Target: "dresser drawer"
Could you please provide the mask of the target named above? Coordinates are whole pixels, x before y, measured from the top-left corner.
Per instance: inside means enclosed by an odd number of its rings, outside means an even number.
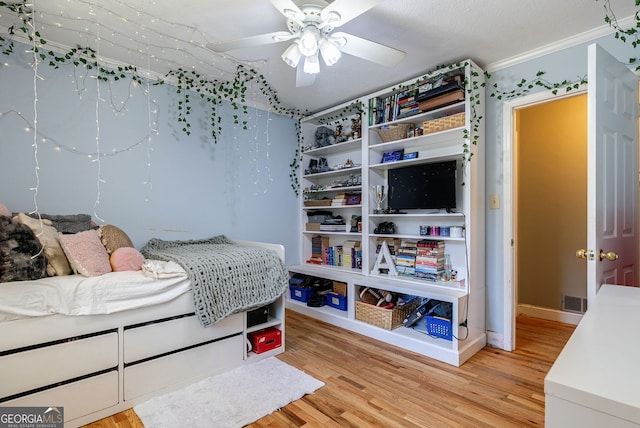
[[[10,354],[0,357],[0,372],[3,380],[0,384],[0,398],[9,396],[41,387],[108,369],[118,367],[118,334],[113,332],[103,334]]]
[[[166,388],[184,385],[213,374],[222,372],[239,365],[243,362],[245,342],[242,335],[238,335],[229,338],[137,364],[124,368],[124,395],[125,401]]]
[[[196,316],[191,316],[154,323],[131,328],[125,328],[124,335],[124,363],[126,364],[187,347],[239,333],[243,331],[243,313],[238,313],[230,316],[212,326],[206,327],[201,326]]]

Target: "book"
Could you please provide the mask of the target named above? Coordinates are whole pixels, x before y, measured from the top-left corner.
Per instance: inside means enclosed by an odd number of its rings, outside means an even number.
[[[357,253],[362,250],[360,248],[361,244],[360,241],[348,240],[343,242],[343,252],[342,256],[343,258],[343,262],[342,266],[346,269],[350,269],[357,268]]]

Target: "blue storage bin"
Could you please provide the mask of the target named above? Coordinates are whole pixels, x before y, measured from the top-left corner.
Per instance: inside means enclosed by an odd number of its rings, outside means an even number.
[[[452,322],[448,319],[440,317],[434,316],[426,316],[426,321],[427,333],[432,336],[445,339],[451,341],[452,339]]]
[[[307,303],[309,299],[313,292],[312,288],[307,288],[290,285],[290,294],[292,299]]]
[[[340,310],[347,311],[347,297],[337,293],[331,292],[326,294],[326,301],[329,306]]]

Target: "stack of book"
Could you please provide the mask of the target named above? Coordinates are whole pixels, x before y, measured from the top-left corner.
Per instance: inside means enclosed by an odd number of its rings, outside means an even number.
[[[331,203],[331,206],[343,206],[347,204],[347,199],[345,194],[343,193],[339,193],[334,196]]]
[[[417,246],[417,241],[402,241],[400,247],[397,251],[396,258],[396,269],[399,275],[411,276],[415,276],[416,270]]]
[[[378,97],[370,100],[369,108],[374,114],[370,115],[370,118],[373,118],[375,114],[375,124],[379,124],[384,123],[391,121],[395,119],[394,115],[396,96],[396,94],[385,97]],[[371,122],[370,125],[374,125]]]
[[[362,260],[361,242],[359,241],[348,240],[343,242],[342,259],[342,267],[346,269],[361,269],[361,258]]]
[[[378,254],[382,245],[386,240],[389,251],[395,262],[396,252],[399,247],[400,247],[401,243],[400,239],[396,238],[378,237],[376,241],[376,254]]]
[[[444,241],[428,240],[421,240],[417,242],[417,246],[415,270],[415,277],[435,281],[439,280],[444,271],[445,249],[445,245]]]
[[[312,237],[311,242],[312,243],[311,256],[309,260],[307,260],[308,263],[319,264],[323,264],[324,261],[325,249],[330,246],[330,242],[329,237],[319,235]]]
[[[369,106],[370,114],[370,121],[369,125],[380,124],[396,120],[407,117],[453,103],[464,100],[464,96],[463,75],[460,74],[451,76],[441,76],[429,82],[422,83],[416,88],[391,94],[387,96],[378,97],[370,100]]]
[[[399,94],[397,100],[397,111],[394,119],[400,119],[414,115],[420,113],[420,108],[416,97],[418,90],[411,90]]]
[[[323,263],[330,266],[342,266],[342,261],[343,249],[342,245],[337,245],[333,246],[329,246],[324,249],[324,256]]]
[[[320,226],[320,231],[327,232],[345,232],[347,227],[345,223],[343,222],[341,223],[321,223]]]
[[[415,97],[419,111],[424,112],[450,104],[464,100],[464,91],[462,83],[462,75],[457,75],[446,78],[439,78],[436,82],[424,84],[418,87],[418,92]]]

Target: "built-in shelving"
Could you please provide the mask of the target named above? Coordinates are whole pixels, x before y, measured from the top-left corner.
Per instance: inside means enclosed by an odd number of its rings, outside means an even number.
[[[482,155],[483,127],[476,118],[482,116],[484,93],[472,95],[481,102],[470,105],[469,87],[480,92],[482,85],[468,83],[473,79],[482,79],[483,74],[473,62],[469,60],[451,67],[446,67],[422,79],[405,82],[308,117],[302,121],[302,156],[300,218],[300,264],[289,268],[291,274],[305,275],[347,283],[347,311],[330,307],[309,307],[303,302],[288,298],[286,307],[334,324],[455,365],[460,365],[487,343],[484,322],[484,168]],[[398,214],[383,204],[383,212],[377,211],[372,192],[373,185],[387,185],[389,171],[407,166],[454,159],[458,166],[455,211],[433,210],[411,210]],[[453,340],[431,337],[423,331],[402,327],[386,330],[356,319],[355,309],[362,287],[369,287],[452,303],[452,320]],[[380,238],[416,241],[425,239],[443,241],[455,274],[455,281],[430,281],[412,276],[393,276],[375,271],[377,257],[376,251]],[[460,73],[466,99],[397,120],[374,124],[372,106],[379,105],[376,100],[394,99],[395,93],[414,89],[443,75],[449,76]],[[339,246],[347,240],[360,242],[362,270],[306,262],[312,256],[312,239],[323,236],[330,247]],[[361,222],[357,231],[321,232],[305,230],[309,216],[324,211],[343,218],[347,223],[356,217]],[[441,119],[459,119],[448,129],[422,134],[416,132],[393,141],[383,143],[378,130],[401,125],[409,129],[422,127],[426,122]],[[330,127],[342,126],[349,140],[324,147],[313,147],[315,132],[321,126]],[[304,206],[304,199],[331,199],[340,193],[359,194],[360,200],[358,204],[335,206]],[[421,225],[448,230],[452,227],[463,232],[458,236],[421,234]],[[385,155],[397,151],[416,154],[415,158],[386,161]],[[333,181],[359,175],[358,185],[332,187]],[[310,173],[306,171],[311,164],[322,160],[332,171]],[[395,233],[374,233],[381,222],[394,222]],[[351,124],[360,117],[362,123],[353,139]],[[471,146],[474,159],[469,163],[466,151]],[[461,114],[464,113],[464,123],[460,126]]]

